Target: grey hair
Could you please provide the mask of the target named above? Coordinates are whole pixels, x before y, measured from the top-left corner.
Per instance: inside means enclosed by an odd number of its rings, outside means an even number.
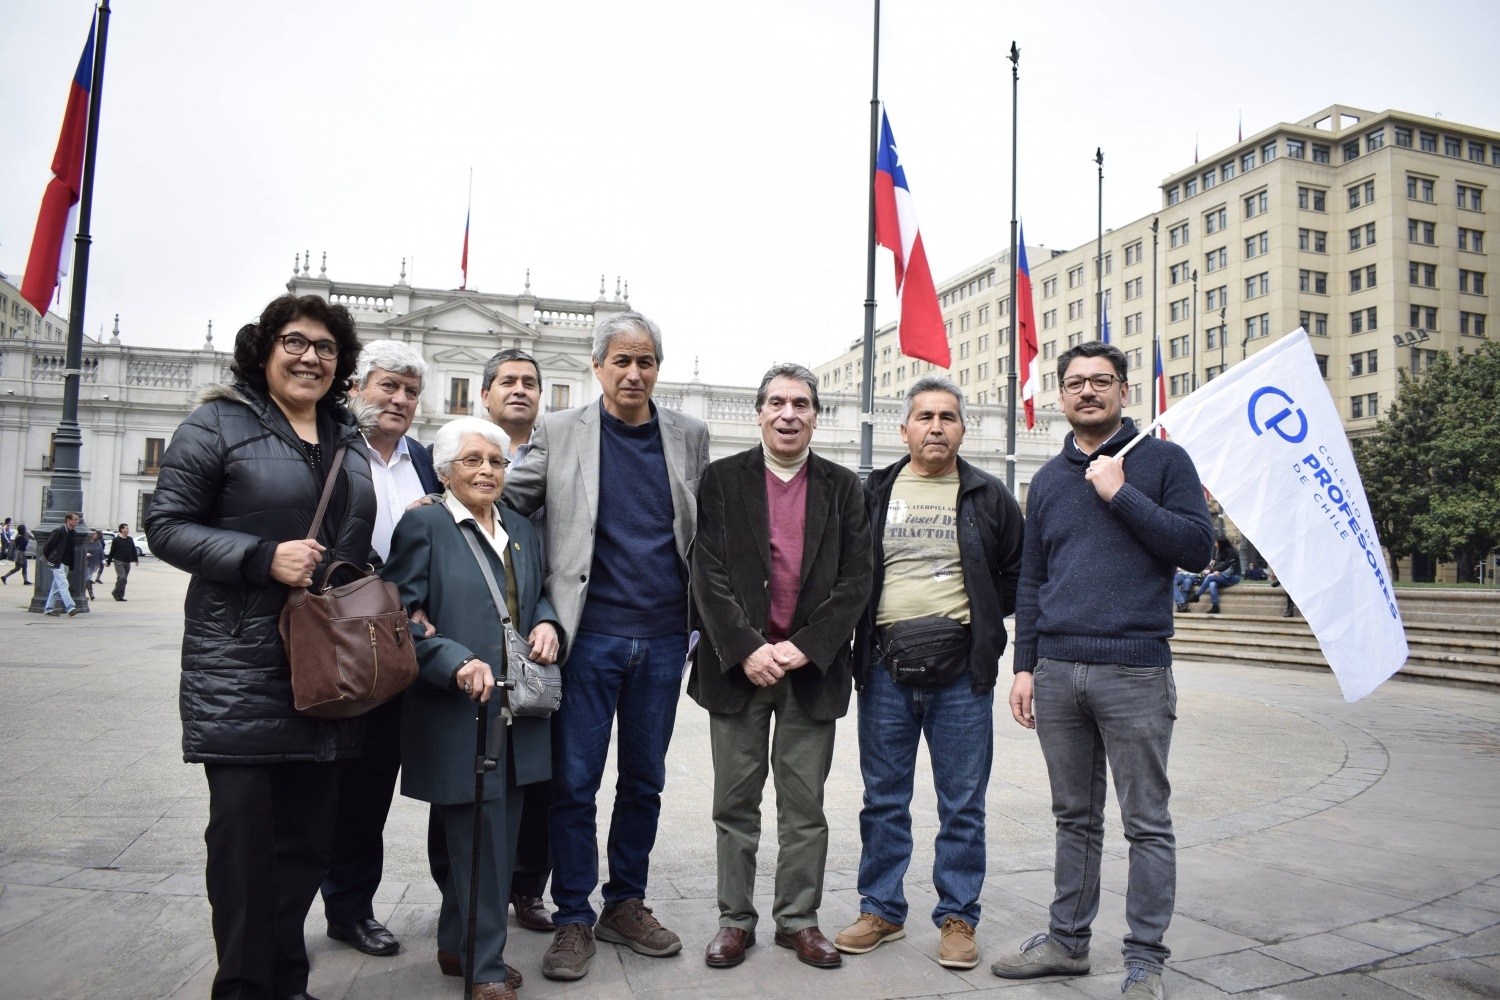
[[[660,365],[664,358],[662,347],[660,328],[645,316],[635,311],[627,311],[607,320],[596,329],[593,342],[592,357],[596,364],[603,365],[607,357],[610,344],[614,338],[623,334],[635,332],[647,334],[651,339],[657,364]]]
[[[380,369],[397,374],[425,378],[427,363],[418,351],[405,342],[393,340],[380,340],[365,344],[359,355],[352,378],[356,389],[365,389],[371,370]]]
[[[500,366],[505,363],[516,361],[530,363],[535,369],[537,373],[538,387],[542,382],[542,375],[540,366],[534,356],[522,349],[517,347],[501,349],[488,359],[482,374],[481,389],[485,391],[489,390],[497,376]]]
[[[919,379],[909,388],[905,396],[904,408],[900,422],[901,427],[907,426],[914,408],[915,397],[922,393],[936,391],[946,392],[954,396],[957,402],[960,420],[966,424],[966,408],[964,396],[961,389],[948,377],[930,375]]]
[[[488,420],[473,416],[462,416],[444,424],[438,431],[432,447],[432,457],[435,473],[445,481],[449,479],[453,464],[457,458],[460,447],[465,438],[476,435],[499,447],[503,455],[509,455],[510,441],[506,432]]]
[[[794,363],[786,362],[775,365],[766,372],[758,389],[755,402],[755,409],[758,413],[766,402],[769,386],[776,378],[783,377],[803,382],[811,391],[812,402],[815,413],[821,413],[821,405],[818,393],[818,379],[807,367]]]

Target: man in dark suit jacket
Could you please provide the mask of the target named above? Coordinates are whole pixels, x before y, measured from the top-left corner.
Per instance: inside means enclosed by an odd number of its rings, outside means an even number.
[[[370,955],[392,955],[400,944],[373,914],[373,898],[383,875],[383,832],[400,766],[402,696],[397,697],[365,715],[366,731],[362,755],[342,761],[334,852],[322,889],[329,936]],[[377,517],[371,543],[382,562],[389,557],[392,534],[403,513],[425,494],[441,492],[429,450],[407,435],[422,391],[426,362],[412,346],[398,341],[384,340],[366,344],[356,365],[349,405],[360,421],[377,496]]]
[[[763,445],[709,464],[703,479],[692,578],[694,603],[704,630],[688,691],[708,711],[715,778],[713,811],[717,837],[719,931],[706,950],[709,967],[737,966],[753,944],[757,913],[753,900],[761,799],[769,765],[775,772],[780,837],[773,911],[776,944],[795,950],[801,962],[828,969],[842,964],[840,954],[817,927],[829,831],[823,809],[823,787],[831,766],[836,720],[846,714],[852,688],[851,637],[871,590],[871,542],[861,486],[855,474],[812,453],[809,446],[820,408],[816,376],[800,365],[781,363],[766,373],[755,401]],[[768,751],[771,717],[776,718],[776,741]]]

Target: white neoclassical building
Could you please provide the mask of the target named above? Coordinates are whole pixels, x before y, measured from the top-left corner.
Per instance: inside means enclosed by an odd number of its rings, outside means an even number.
[[[349,307],[362,340],[397,339],[416,345],[430,365],[412,434],[430,443],[438,426],[455,416],[480,412],[479,391],[484,361],[502,347],[522,347],[540,360],[544,377],[543,406],[548,412],[595,401],[599,396],[590,361],[593,331],[600,322],[631,308],[627,284],[617,280],[611,293],[602,277],[598,296],[590,301],[533,295],[528,276],[520,294],[417,288],[406,283],[404,266],[394,284],[332,281],[325,262],[317,274],[300,254],[286,288],[295,295],[316,294]],[[84,515],[90,525],[140,524],[152,494],[160,457],[203,385],[228,378],[234,331],[209,328],[199,349],[137,347],[122,342],[118,319],[108,340],[84,339],[79,414],[83,438]],[[51,470],[52,436],[61,417],[66,321],[52,314],[37,318],[12,283],[0,277],[0,467],[9,472],[0,482],[0,515],[33,525],[40,519]],[[714,459],[748,448],[759,441],[753,410],[758,372],[745,372],[746,386],[711,385],[697,379],[696,368],[690,381],[657,383],[656,403],[696,415],[710,424]],[[813,444],[822,455],[854,469],[858,464],[860,418],[858,393],[822,393],[824,409]],[[1006,414],[999,406],[971,406],[964,457],[1003,478],[1005,471]],[[1065,428],[1055,416],[1018,435],[1018,493],[1060,444]],[[906,453],[898,431],[900,400],[882,399],[876,403],[874,465],[880,468]],[[675,358],[692,352],[691,335],[676,334],[665,345]]]

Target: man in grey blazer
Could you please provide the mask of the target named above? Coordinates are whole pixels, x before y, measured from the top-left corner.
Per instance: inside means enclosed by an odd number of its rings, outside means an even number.
[[[543,974],[551,979],[576,980],[586,975],[596,936],[654,957],[674,954],[682,948],[679,936],[662,926],[643,903],[665,779],[665,759],[675,719],[689,631],[688,561],[697,523],[696,492],[708,458],[708,427],[696,418],[654,405],[651,398],[662,357],[660,329],[640,313],[627,312],[602,323],[595,333],[592,363],[603,394],[598,403],[546,415],[536,427],[528,457],[506,480],[504,501],[524,515],[547,505],[546,591],[571,642],[563,666],[563,701],[553,720],[554,762],[550,827],[554,858],[552,890],[557,930],[543,961]],[[616,715],[619,719],[618,778],[608,841],[609,878],[603,887],[604,911],[597,916],[588,899],[598,883],[596,804]]]

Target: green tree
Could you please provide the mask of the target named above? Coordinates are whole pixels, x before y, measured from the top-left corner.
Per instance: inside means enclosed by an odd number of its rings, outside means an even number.
[[[1500,544],[1500,344],[1484,341],[1474,353],[1439,353],[1429,370],[1414,377],[1402,369],[1397,397],[1372,436],[1356,442],[1356,458],[1382,541],[1394,556],[1429,555],[1456,562],[1460,582],[1474,580],[1473,567]]]

